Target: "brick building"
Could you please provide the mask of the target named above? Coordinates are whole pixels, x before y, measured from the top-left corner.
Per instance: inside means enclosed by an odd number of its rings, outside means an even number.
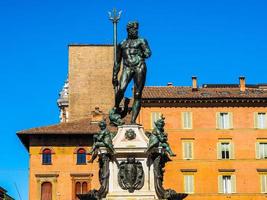
[[[263,84],[249,85],[245,83],[245,78],[241,76],[238,84],[206,84],[198,86],[196,77],[192,77],[192,86],[184,87],[178,87],[171,85],[159,87],[144,87],[142,108],[138,120],[148,132],[153,128],[153,123],[162,113],[166,118],[166,130],[172,148],[177,155],[172,161],[166,165],[165,179],[164,183],[166,188],[172,187],[179,192],[189,193],[188,199],[240,199],[251,200],[266,199],[267,185],[267,86]],[[30,163],[29,192],[30,200],[42,199],[63,200],[75,199],[75,194],[85,192],[90,189],[98,187],[98,172],[97,163],[91,164],[86,163],[90,156],[86,155],[92,144],[92,137],[98,130],[97,122],[104,117],[113,105],[113,91],[111,83],[113,47],[107,45],[69,45],[69,74],[58,101],[61,123],[54,125],[35,128],[18,132],[17,135],[28,150],[30,155]],[[113,127],[109,126],[112,132],[117,130]]]

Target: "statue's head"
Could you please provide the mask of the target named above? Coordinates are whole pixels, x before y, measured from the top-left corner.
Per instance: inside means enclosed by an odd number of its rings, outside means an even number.
[[[128,22],[127,26],[128,38],[130,39],[134,39],[138,38],[138,29],[139,25],[137,21],[132,21]]]
[[[104,119],[100,121],[99,124],[100,129],[103,130],[106,128],[106,121]]]
[[[133,157],[127,157],[128,164],[129,163],[135,163],[135,158]]]
[[[160,118],[161,119],[159,119],[155,122],[155,126],[160,129],[163,129],[165,125],[165,120],[164,122],[165,118],[162,114]]]

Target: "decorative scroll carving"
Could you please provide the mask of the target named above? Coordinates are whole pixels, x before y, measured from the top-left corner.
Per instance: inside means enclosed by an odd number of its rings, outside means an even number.
[[[131,193],[135,192],[133,191],[135,190],[139,190],[143,187],[144,183],[144,173],[143,168],[141,162],[137,161],[135,161],[135,158],[127,158],[127,162],[124,161],[119,164],[118,181],[119,184],[122,189],[127,190]]]

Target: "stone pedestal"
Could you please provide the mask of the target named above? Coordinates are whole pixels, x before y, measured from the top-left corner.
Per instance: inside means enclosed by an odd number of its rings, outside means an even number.
[[[116,135],[113,139],[113,143],[116,153],[113,160],[109,164],[110,173],[109,182],[109,191],[106,197],[107,200],[125,200],[129,199],[134,200],[157,199],[157,196],[155,191],[154,182],[153,166],[148,167],[147,162],[147,156],[146,151],[148,143],[148,139],[144,132],[143,126],[138,125],[124,125],[118,127],[118,131]],[[120,164],[123,162],[127,162],[127,158],[135,158],[135,162],[140,162],[143,169],[143,173],[144,179],[142,188],[130,192],[126,189],[122,189],[122,188],[119,184],[118,176],[120,168]]]

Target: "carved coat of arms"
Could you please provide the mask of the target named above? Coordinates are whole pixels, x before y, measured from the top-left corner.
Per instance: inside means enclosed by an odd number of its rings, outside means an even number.
[[[122,189],[127,190],[131,193],[135,192],[133,191],[135,190],[139,190],[143,187],[144,183],[144,173],[143,168],[141,162],[135,160],[135,158],[127,158],[127,161],[124,161],[119,164],[118,181],[119,184]]]

